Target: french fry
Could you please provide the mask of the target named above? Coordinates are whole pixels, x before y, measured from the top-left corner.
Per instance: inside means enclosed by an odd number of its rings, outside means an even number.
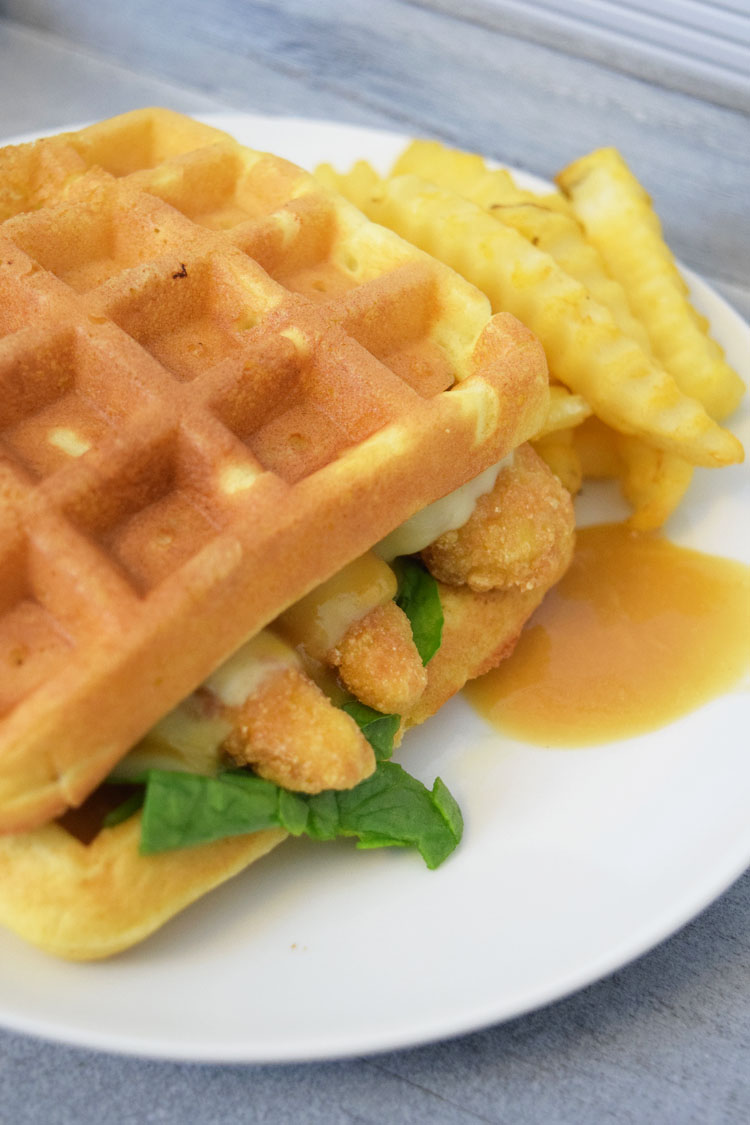
[[[473,203],[410,174],[383,181],[372,172],[365,190],[361,170],[355,179],[334,174],[333,184],[371,217],[454,268],[488,295],[495,311],[510,311],[533,330],[544,345],[552,374],[572,390],[584,397],[603,420],[618,430],[638,437],[691,463],[714,467],[742,460],[744,454],[739,440],[712,420],[700,404],[680,391],[673,378],[618,328],[609,309],[593,300],[582,284],[562,270],[553,257],[533,245],[512,228],[496,221]]]
[[[559,174],[556,181],[568,195],[590,241],[598,248],[611,275],[624,286],[632,310],[647,329],[654,353],[683,391],[699,400],[713,418],[722,419],[735,409],[744,391],[742,380],[726,361],[721,347],[708,335],[706,321],[690,303],[687,286],[661,233],[661,226],[647,194],[614,148],[601,149],[572,163]]]
[[[413,174],[470,199],[486,210],[490,210],[496,205],[528,205],[540,206],[546,210],[574,217],[572,205],[561,191],[554,191],[540,195],[519,187],[508,169],[490,169],[482,157],[445,146],[438,141],[416,140],[411,142],[395,161],[390,176]]]
[[[623,285],[609,276],[598,249],[588,241],[571,208],[558,205],[559,195],[542,196],[517,188],[508,171],[490,172],[482,159],[434,142],[413,141],[394,164],[394,172],[413,172],[476,203],[500,222],[513,227],[533,244],[551,255],[564,271],[581,282],[596,301],[608,307],[619,328],[650,354],[652,345],[644,325],[632,314]],[[619,454],[620,490],[634,509],[628,523],[639,530],[652,530],[661,525],[678,505],[692,478],[692,465],[680,458],[653,447],[638,438],[610,431],[608,439]],[[551,403],[547,426],[534,446],[571,492],[580,489],[582,468],[571,430],[555,436],[550,422],[559,403]]]
[[[620,485],[623,494],[634,510],[627,522],[633,528],[640,531],[654,530],[662,526],[680,503],[692,479],[693,467],[682,459],[652,447],[639,439],[619,434],[615,437],[621,464]]]
[[[574,428],[553,430],[530,442],[534,449],[556,475],[566,489],[573,495],[580,490],[582,479],[582,467],[574,441]]]
[[[623,468],[617,444],[617,435],[615,431],[595,416],[591,416],[572,431],[572,440],[581,465],[583,478],[594,479],[611,479],[622,478]]]
[[[550,388],[548,411],[543,427],[536,436],[540,438],[559,430],[568,429],[579,425],[592,414],[591,408],[582,396],[572,393],[563,386],[558,384],[552,384]]]
[[[394,164],[393,174],[414,173],[475,203],[499,221],[513,227],[540,249],[550,254],[567,273],[581,282],[596,301],[607,306],[621,330],[635,340],[647,353],[652,349],[646,329],[632,313],[624,289],[607,272],[598,250],[588,242],[571,206],[561,193],[538,194],[518,188],[507,170],[490,171],[482,159],[431,141],[412,141]]]
[[[583,479],[617,479],[622,493],[633,510],[626,523],[635,530],[644,531],[658,529],[679,505],[692,479],[693,467],[682,459],[656,449],[640,439],[617,433],[594,416],[570,431],[572,444],[578,458]]]

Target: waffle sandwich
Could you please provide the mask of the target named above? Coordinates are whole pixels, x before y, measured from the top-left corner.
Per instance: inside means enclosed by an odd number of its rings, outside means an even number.
[[[280,842],[284,828],[241,834],[182,851],[140,854],[138,814],[83,841],[69,818],[156,733],[169,745],[163,722],[176,715],[216,734],[210,751],[302,793],[351,788],[375,768],[369,745],[347,728],[341,737],[356,749],[311,773],[301,736],[258,759],[251,748],[288,704],[290,728],[315,726],[327,683],[350,688],[384,636],[412,643],[392,617],[389,566],[368,551],[423,511],[491,470],[470,501],[496,487],[518,492],[541,471],[526,448],[510,466],[507,456],[542,428],[547,404],[547,365],[536,339],[509,314],[492,315],[485,297],[446,267],[365,218],[357,209],[287,161],[246,149],[218,130],[165,110],[142,110],[74,132],[0,150],[0,911],[0,920],[48,950],[74,959],[105,956],[140,940],[176,911]],[[400,730],[427,717],[470,677],[497,662],[512,645],[525,619],[569,561],[572,538],[569,504],[548,473],[540,485],[551,515],[537,544],[546,561],[532,580],[511,579],[502,586],[449,573],[438,582],[444,617],[443,643],[400,709]],[[408,546],[412,556],[441,535],[455,538],[455,517]],[[244,697],[260,698],[268,669],[277,674],[276,693],[253,711]],[[317,652],[309,623],[338,607]]]

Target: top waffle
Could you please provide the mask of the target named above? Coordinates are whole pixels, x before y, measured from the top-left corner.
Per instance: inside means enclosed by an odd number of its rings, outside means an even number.
[[[491,319],[487,300],[451,271],[373,223],[291,163],[241,147],[223,133],[165,110],[143,110],[70,134],[0,150],[0,830],[21,830],[42,822],[81,800],[140,736],[258,628],[422,507],[471,478],[538,429],[545,406],[546,368],[540,346],[518,322],[504,314]]]

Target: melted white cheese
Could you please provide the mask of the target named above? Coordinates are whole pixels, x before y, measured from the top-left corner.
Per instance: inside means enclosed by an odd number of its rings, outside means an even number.
[[[512,464],[513,456],[512,452],[498,463],[486,470],[477,477],[417,513],[378,543],[372,550],[388,563],[398,556],[414,554],[424,549],[446,532],[460,528],[469,520],[480,497],[491,491],[494,486],[501,468]]]
[[[215,695],[227,707],[239,707],[259,687],[262,681],[270,672],[285,668],[301,668],[301,662],[295,650],[279,637],[267,630],[261,630],[226,661],[205,681],[203,686]]]
[[[119,780],[135,779],[150,769],[186,771],[199,774],[214,775],[219,767],[219,747],[231,731],[231,724],[225,719],[200,715],[189,699],[180,704],[159,721],[129,753],[115,767],[111,776]]]

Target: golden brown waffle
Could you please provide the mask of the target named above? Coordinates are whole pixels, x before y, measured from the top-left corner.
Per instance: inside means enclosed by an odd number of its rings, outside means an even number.
[[[542,350],[527,330],[506,314],[491,319],[487,300],[451,271],[363,217],[356,209],[287,162],[244,149],[216,130],[163,110],[145,110],[41,142],[0,150],[0,453],[0,830],[21,830],[41,823],[81,800],[140,736],[258,628],[420,508],[477,474],[539,428],[545,408],[546,370]]]

